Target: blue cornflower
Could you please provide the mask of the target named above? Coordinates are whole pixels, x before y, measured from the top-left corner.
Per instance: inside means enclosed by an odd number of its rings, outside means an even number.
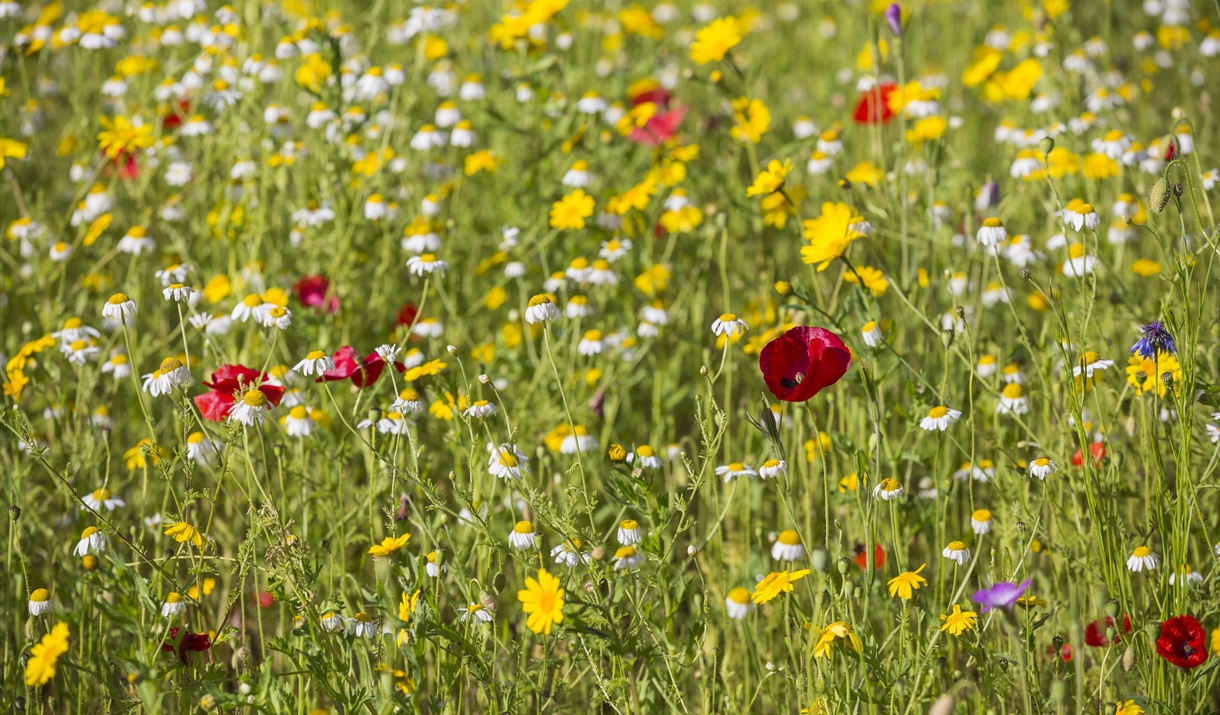
[[[1158,351],[1172,354],[1176,352],[1175,342],[1162,321],[1154,320],[1141,327],[1141,337],[1133,346],[1130,352],[1155,361]]]

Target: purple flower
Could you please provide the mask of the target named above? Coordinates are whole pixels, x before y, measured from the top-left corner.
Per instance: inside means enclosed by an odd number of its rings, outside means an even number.
[[[985,613],[995,608],[1011,608],[1024,591],[1031,585],[1032,579],[1027,579],[1019,584],[1005,583],[994,584],[991,588],[979,590],[974,595],[972,599],[981,604],[980,613]]]
[[[1158,352],[1175,353],[1176,349],[1175,341],[1162,321],[1154,320],[1141,327],[1141,337],[1131,349],[1131,354],[1136,354],[1151,360],[1155,360]]]
[[[884,18],[895,36],[901,37],[902,13],[901,6],[897,3],[893,3],[888,6],[884,12]]]

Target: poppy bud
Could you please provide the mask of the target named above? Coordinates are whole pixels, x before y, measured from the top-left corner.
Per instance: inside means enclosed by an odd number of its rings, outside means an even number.
[[[838,561],[837,568],[840,575],[845,575],[848,571],[850,567],[850,561],[845,557],[841,557]]]
[[[950,330],[944,330],[941,334],[941,341],[944,348],[948,348],[951,344],[954,336],[954,331]]]
[[[497,593],[502,593],[506,585],[506,577],[503,571],[498,571],[493,578],[492,585]]]
[[[1041,139],[1039,145],[1041,152],[1045,155],[1049,155],[1056,145],[1054,139],[1048,136]]]
[[[1055,635],[1052,639],[1052,644],[1053,648],[1057,651],[1061,649],[1063,644],[1063,638],[1059,635]]]
[[[1111,618],[1117,618],[1119,602],[1115,599],[1111,598],[1106,603],[1105,608],[1107,616]]]
[[[278,457],[282,457],[285,453],[286,449],[286,445],[282,443],[278,443],[273,446],[273,450],[274,454]]]
[[[1162,177],[1153,185],[1149,192],[1149,208],[1155,214],[1159,214],[1163,212],[1167,205],[1169,200],[1169,191],[1168,182]]]
[[[616,443],[611,445],[608,451],[609,460],[614,463],[623,463],[626,459],[627,454],[625,448],[621,445]]]
[[[444,564],[445,560],[445,551],[437,549],[433,552],[434,558],[434,562],[438,568]]]
[[[850,599],[853,597],[855,585],[853,581],[848,579],[843,582],[843,593],[844,597]]]
[[[368,412],[368,419],[372,422],[376,423],[381,417],[381,412],[377,409],[370,409]]]
[[[1184,188],[1181,182],[1175,182],[1172,188],[1173,193],[1175,197],[1181,197],[1184,192]]]
[[[1160,637],[1161,625],[1159,622],[1151,622],[1146,625],[1146,630],[1153,642],[1155,648],[1155,641]]]
[[[16,506],[12,506],[9,510],[10,521],[14,521],[18,520],[21,514],[21,509]]]
[[[1125,650],[1122,656],[1121,662],[1122,668],[1124,672],[1130,672],[1135,667],[1136,661],[1136,651],[1135,646],[1129,645]]]
[[[1009,665],[1008,659],[1001,657],[999,660],[999,664],[1001,668],[1004,672],[1007,672]]]
[[[1174,380],[1172,373],[1167,370],[1160,375],[1162,381],[1167,388],[1173,390]]]
[[[490,593],[486,591],[480,591],[479,597],[479,601],[487,611],[494,613],[496,610],[497,603],[495,597]]]
[[[819,573],[825,574],[828,565],[829,557],[829,553],[825,548],[818,547],[813,550],[812,555],[812,560],[815,570]]]
[[[1017,529],[1018,533],[1022,533],[1025,530],[1026,526],[1025,522],[1021,521],[1017,521],[1015,525],[1016,529]]]

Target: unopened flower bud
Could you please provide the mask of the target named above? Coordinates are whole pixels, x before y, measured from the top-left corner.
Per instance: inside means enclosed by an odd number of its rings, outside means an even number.
[[[497,605],[496,599],[490,592],[484,591],[480,591],[479,597],[479,601],[488,612],[495,613]]]
[[[841,557],[838,561],[837,566],[838,572],[842,575],[846,575],[849,569],[851,564],[850,560],[845,557]]]
[[[1136,649],[1134,645],[1129,645],[1124,652],[1121,661],[1122,668],[1125,672],[1129,672],[1136,666]]]
[[[827,569],[829,561],[829,553],[825,548],[818,547],[813,550],[812,555],[812,562],[815,569],[818,573],[824,574]]]
[[[944,330],[941,334],[941,340],[943,348],[948,348],[951,344],[953,340],[954,336],[954,330]]]
[[[1159,214],[1163,212],[1167,205],[1170,197],[1168,182],[1162,177],[1153,185],[1149,192],[1149,208],[1155,214]]]
[[[1055,146],[1055,142],[1053,138],[1048,136],[1041,139],[1039,145],[1041,152],[1045,155],[1049,155]]]
[[[1028,268],[1022,267],[1019,271],[1019,276],[1023,279],[1028,280],[1032,277],[1032,272]]]
[[[448,353],[452,356],[456,357],[458,354],[458,350],[456,346],[452,345],[448,345],[446,349]]]
[[[706,366],[701,366],[700,371],[699,371],[701,376],[707,376],[710,372],[708,367]]]
[[[853,581],[848,579],[843,582],[843,594],[845,598],[851,599],[854,593],[855,585]]]
[[[9,512],[10,520],[14,521],[18,520],[21,514],[21,509],[15,505],[9,508]]]
[[[610,446],[608,452],[609,459],[614,463],[621,463],[625,462],[627,453],[625,449],[622,445],[615,443]]]
[[[697,548],[693,545],[688,545],[687,549],[687,553],[688,557],[694,557],[698,552]]]
[[[604,558],[606,553],[604,547],[600,546],[597,546],[592,549],[591,553],[591,557],[595,560],[600,560]]]
[[[774,290],[782,296],[788,296],[792,294],[792,287],[787,281],[777,281],[774,285]]]
[[[369,421],[376,423],[381,417],[381,412],[377,409],[370,409],[368,412],[368,417]]]
[[[503,571],[498,571],[493,578],[492,585],[497,593],[502,593],[506,585],[506,577]]]
[[[1108,617],[1113,618],[1118,618],[1119,602],[1115,599],[1111,598],[1106,601],[1105,610]]]

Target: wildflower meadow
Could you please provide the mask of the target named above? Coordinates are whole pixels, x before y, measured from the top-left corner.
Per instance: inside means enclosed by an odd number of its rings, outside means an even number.
[[[4,572],[0,579],[0,711],[8,713],[513,714],[781,713],[786,715],[1197,714],[1220,712],[1220,203],[1220,3],[1206,0],[467,0],[0,0],[0,478]]]

